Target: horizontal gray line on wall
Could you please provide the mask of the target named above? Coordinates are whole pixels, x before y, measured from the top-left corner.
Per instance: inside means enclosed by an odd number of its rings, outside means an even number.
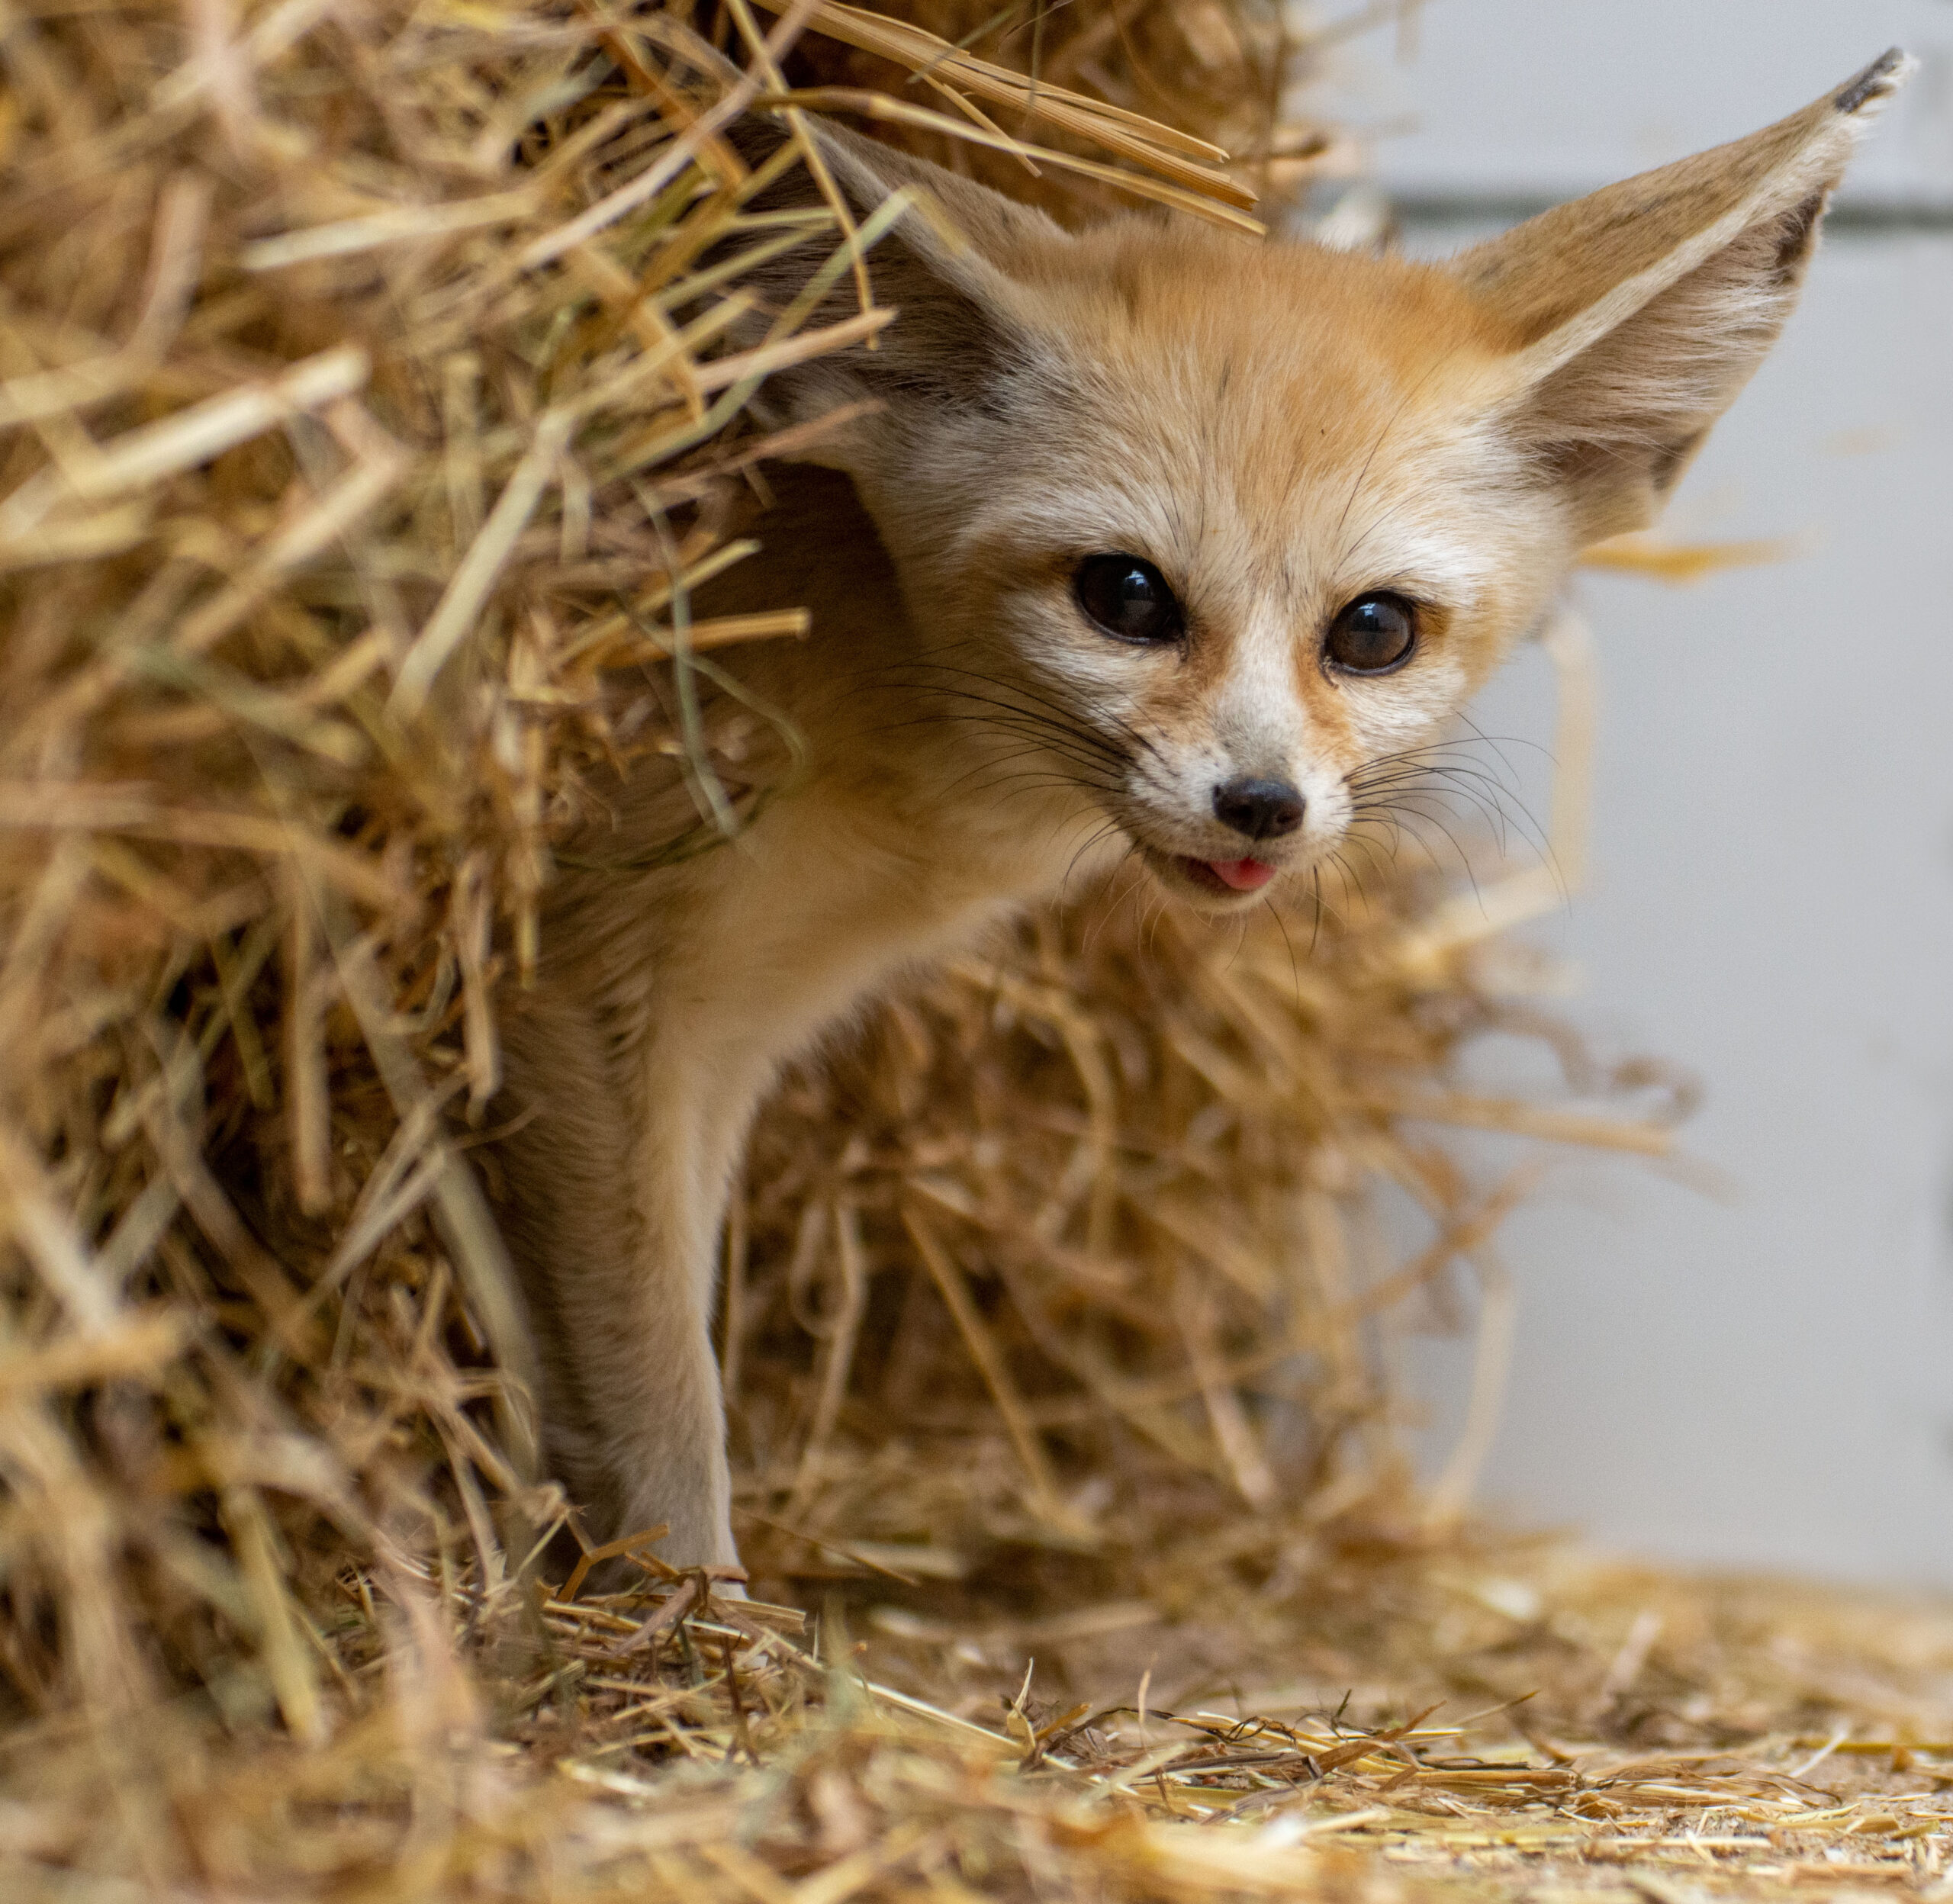
[[[1382,188],[1399,220],[1407,226],[1482,226],[1515,224],[1565,201],[1560,195],[1528,193],[1477,193],[1434,194],[1392,191],[1385,185]],[[1953,201],[1941,203],[1860,198],[1836,202],[1828,214],[1828,229],[1834,233],[1953,233]],[[1570,190],[1565,198],[1580,195]]]

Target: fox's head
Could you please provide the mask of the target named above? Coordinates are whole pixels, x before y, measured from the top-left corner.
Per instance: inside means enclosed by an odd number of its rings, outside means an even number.
[[[900,312],[878,346],[811,362],[769,388],[772,419],[788,424],[855,406],[810,454],[850,475],[891,552],[920,644],[912,677],[1125,835],[1165,886],[1215,908],[1241,905],[1277,873],[1309,865],[1337,846],[1372,781],[1437,732],[1543,612],[1569,566],[1588,544],[1649,523],[1713,423],[1755,370],[1794,304],[1825,204],[1873,107],[1893,90],[1905,63],[1894,53],[1809,108],[1752,136],[1562,206],[1442,265],[1341,254],[1296,243],[1253,245],[1196,224],[1134,215],[1076,234],[977,185],[855,138],[822,135],[828,168],[864,211],[905,185],[931,195],[954,226],[909,211],[872,256],[877,296]]]

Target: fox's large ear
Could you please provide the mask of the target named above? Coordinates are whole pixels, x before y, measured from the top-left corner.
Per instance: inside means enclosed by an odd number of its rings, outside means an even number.
[[[769,376],[754,407],[774,427],[808,423],[847,405],[857,420],[836,433],[812,433],[806,455],[856,471],[892,438],[939,430],[957,413],[992,408],[1013,368],[1025,365],[1019,279],[1041,254],[1073,241],[1050,217],[964,178],[825,123],[813,133],[821,161],[859,228],[874,240],[865,252],[875,304],[896,312],[870,349],[859,344]],[[754,212],[813,214],[815,227],[806,242],[774,256],[738,281],[761,296],[764,307],[742,327],[738,342],[749,346],[798,304],[802,330],[845,322],[861,314],[856,278],[841,256],[839,231],[817,217],[832,202],[804,163],[796,162],[751,201]],[[747,127],[738,140],[748,164],[763,166],[782,141],[770,127]],[[804,308],[816,275],[826,281],[812,309]]]
[[[1507,404],[1511,426],[1533,468],[1568,494],[1576,534],[1583,543],[1647,525],[1716,420],[1757,368],[1794,304],[1823,209],[1865,126],[1913,63],[1894,49],[1835,93],[1753,136],[1626,181],[1540,216],[1455,260],[1453,267],[1510,342]]]

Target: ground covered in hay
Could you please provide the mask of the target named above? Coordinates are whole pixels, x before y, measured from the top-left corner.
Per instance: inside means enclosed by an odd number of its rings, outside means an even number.
[[[531,966],[555,851],[596,790],[655,752],[715,783],[728,740],[687,726],[686,684],[736,683],[739,644],[803,633],[797,615],[700,619],[690,593],[750,551],[726,530],[765,458],[746,400],[779,365],[872,336],[874,217],[753,209],[781,167],[809,163],[805,113],[840,111],[1077,216],[1136,196],[1241,229],[1352,156],[1296,106],[1324,43],[1253,0],[1153,0],[1045,10],[427,0],[23,0],[0,15],[0,1893],[21,1899],[1029,1898],[1688,1893],[1787,1885],[1926,1890],[1939,1880],[1953,1642],[1944,1612],[1645,1577],[1472,1531],[1461,1511],[1494,1425],[1508,1303],[1497,1227],[1566,1143],[1659,1156],[1687,1093],[1653,1066],[1597,1067],[1525,998],[1526,963],[1495,938],[1576,876],[1585,687],[1577,626],[1552,632],[1565,711],[1548,866],[1512,871],[1487,841],[1506,800],[1495,757],[1442,750],[1402,780],[1363,850],[1318,891],[1223,939],[1112,891],[967,958],[786,1085],[756,1140],[727,1235],[722,1343],[751,1596],[623,1552],[593,1577],[561,1491],[535,1471],[521,1332],[492,1215],[496,999]],[[1394,1356],[1406,1331],[1476,1320],[1479,1381],[1463,1437],[1431,1487],[1413,1485]],[[1459,1054],[1487,1032],[1543,1040],[1560,1082],[1523,1102],[1465,1089]],[[736,351],[748,269],[804,246],[809,291]],[[760,111],[788,139],[755,169],[722,134]],[[737,816],[707,802],[674,852],[713,849]],[[1446,1138],[1462,1126],[1507,1147],[1467,1169]]]
[[[1945,1897],[1953,1804],[1953,1610],[1760,1581],[1696,1582],[1613,1565],[1541,1541],[1404,1542],[1317,1536],[1307,1593],[1285,1599],[1190,1557],[1120,1599],[1022,1602],[896,1581],[865,1565],[824,1570],[814,1614],[758,1601],[700,1600],[692,1582],[635,1594],[542,1600],[520,1673],[458,1671],[450,1634],[391,1616],[400,1584],[346,1571],[328,1643],[343,1681],[343,1722],[320,1747],[258,1735],[246,1752],[160,1713],[149,1738],[111,1742],[47,1726],[9,1742],[0,1870],[9,1897],[848,1899],[1600,1899]],[[478,1621],[484,1599],[465,1576],[447,1583],[447,1616]]]

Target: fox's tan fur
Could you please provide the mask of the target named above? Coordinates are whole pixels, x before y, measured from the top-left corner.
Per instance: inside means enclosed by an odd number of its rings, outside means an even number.
[[[1710,426],[1755,368],[1792,304],[1825,198],[1900,63],[1892,55],[1842,92],[1752,137],[1567,205],[1440,268],[1268,244],[1137,216],[1074,236],[973,185],[842,137],[828,156],[845,190],[866,206],[900,183],[932,189],[969,242],[958,250],[912,214],[875,257],[878,291],[902,313],[879,349],[803,367],[765,393],[771,420],[787,423],[870,399],[816,452],[825,468],[779,468],[761,555],[732,570],[701,612],[809,604],[813,635],[741,658],[740,678],[799,730],[804,764],[731,845],[671,864],[651,864],[700,817],[678,777],[640,772],[616,790],[614,821],[577,843],[551,894],[538,979],[504,1013],[511,1134],[500,1146],[504,1218],[533,1323],[548,1456],[600,1536],[669,1523],[659,1552],[680,1564],[735,1561],[711,1315],[723,1198],[754,1108],[779,1069],[906,966],[941,954],[1009,914],[1134,854],[1166,888],[1217,911],[1259,902],[1195,876],[1244,845],[1216,815],[1216,785],[1244,774],[1290,783],[1304,802],[1302,823],[1253,852],[1291,875],[1335,847],[1366,767],[1430,739],[1539,616],[1584,546],[1647,523]],[[1077,564],[1107,550],[1141,555],[1167,577],[1186,609],[1185,641],[1139,648],[1094,629],[1070,593]],[[1324,665],[1324,629],[1344,604],[1382,590],[1419,603],[1417,648],[1398,673],[1353,677]]]

